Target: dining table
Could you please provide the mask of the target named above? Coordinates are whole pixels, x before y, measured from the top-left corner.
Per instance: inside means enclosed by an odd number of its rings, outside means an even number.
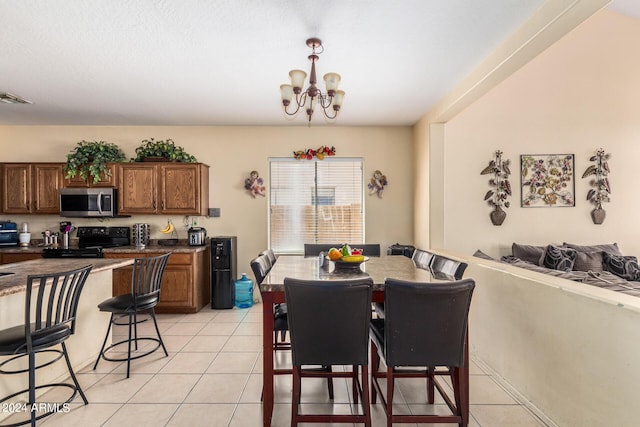
[[[377,257],[368,257],[365,262],[358,265],[347,265],[315,257],[306,257],[295,255],[280,255],[259,286],[263,305],[263,423],[265,427],[270,426],[274,407],[274,375],[291,374],[291,369],[278,369],[274,367],[273,331],[274,325],[274,304],[285,303],[284,278],[294,278],[303,280],[330,281],[370,277],[373,282],[372,302],[384,302],[385,279],[390,278],[415,282],[433,283],[454,280],[446,276],[433,275],[430,271],[416,267],[412,259],[403,256],[393,255]],[[461,391],[462,395],[463,413],[468,414],[469,391],[467,380]],[[463,370],[463,378],[468,378],[468,331]]]

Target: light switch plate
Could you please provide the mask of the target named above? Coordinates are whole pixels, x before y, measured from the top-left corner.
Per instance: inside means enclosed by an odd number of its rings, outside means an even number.
[[[220,208],[209,208],[208,211],[208,216],[211,217],[220,217]]]

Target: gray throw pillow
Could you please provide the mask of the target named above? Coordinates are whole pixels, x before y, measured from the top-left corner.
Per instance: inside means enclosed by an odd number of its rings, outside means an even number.
[[[524,261],[529,262],[536,265],[542,265],[542,260],[544,256],[545,252],[545,246],[536,246],[513,243],[512,246],[512,253],[513,257],[517,258]]]
[[[569,248],[565,248],[548,245],[543,259],[543,266],[550,269],[568,272],[572,271],[577,255],[577,251]]]
[[[616,255],[623,256],[618,247],[617,244],[618,243],[608,244],[588,245],[584,246],[572,244],[570,243],[564,242],[562,247],[570,248],[580,252],[597,252],[601,251],[610,253]]]
[[[626,280],[633,281],[640,281],[640,267],[638,264],[637,258],[633,256],[619,256],[603,252],[603,264],[604,270],[609,272]]]
[[[582,271],[603,272],[603,252],[600,251],[596,252],[583,252],[577,251],[577,254],[573,268],[574,271]]]
[[[485,253],[480,250],[476,250],[476,252],[472,255],[475,257],[481,258],[487,260],[494,260],[495,262],[495,259]]]

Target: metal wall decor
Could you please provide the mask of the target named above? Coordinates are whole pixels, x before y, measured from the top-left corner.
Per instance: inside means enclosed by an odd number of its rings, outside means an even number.
[[[504,221],[507,214],[501,207],[509,208],[510,204],[507,199],[512,193],[509,177],[511,173],[510,168],[510,159],[502,161],[502,156],[503,152],[496,150],[494,159],[489,162],[488,166],[481,171],[481,175],[493,174],[493,177],[489,180],[489,184],[492,188],[485,194],[484,199],[493,209],[489,215],[493,225],[500,226]]]
[[[587,200],[595,206],[591,213],[592,220],[594,224],[602,224],[606,216],[606,212],[602,207],[602,203],[606,202],[610,202],[610,196],[611,190],[608,178],[609,171],[608,160],[610,155],[601,148],[597,150],[595,155],[588,159],[595,163],[587,167],[581,178],[593,177],[590,182],[591,188],[587,194]]]
[[[522,192],[521,207],[571,207],[575,206],[574,154],[545,154],[543,155],[521,155],[521,188]]]

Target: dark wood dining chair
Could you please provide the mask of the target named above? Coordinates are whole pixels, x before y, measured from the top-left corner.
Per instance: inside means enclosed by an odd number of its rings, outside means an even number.
[[[296,426],[299,422],[348,423],[363,423],[367,426],[371,425],[368,382],[368,373],[369,359],[368,355],[369,325],[371,313],[372,280],[368,278],[334,281],[308,281],[290,278],[284,278],[284,286],[288,309],[292,351],[293,377],[292,410],[291,426]],[[354,405],[361,401],[362,412],[358,414],[300,414],[302,377],[350,378],[352,382],[352,393]],[[330,367],[334,365],[352,365],[351,371],[333,371]],[[328,370],[308,369],[310,365],[329,366]]]
[[[171,252],[157,256],[134,259],[130,293],[112,297],[100,303],[98,307],[100,311],[111,313],[109,324],[102,347],[93,368],[95,370],[100,360],[115,361],[127,361],[126,377],[129,378],[131,361],[151,354],[161,347],[166,357],[169,356],[161,336],[155,314],[155,307],[160,300],[162,280],[166,265]],[[128,337],[107,347],[106,345],[113,325],[128,325]],[[150,318],[153,322],[157,337],[138,337],[138,324]],[[115,350],[123,344],[127,344],[126,357],[118,357]],[[156,343],[149,348],[143,348],[141,352],[137,352],[139,343],[149,341]],[[127,318],[126,323],[119,320]],[[132,353],[132,344],[134,348]]]
[[[288,328],[287,308],[286,303],[279,303],[274,306],[274,350],[286,350],[290,349],[290,344],[285,341]],[[258,286],[260,285],[272,267],[269,255],[267,253],[263,252],[251,261],[250,265]]]
[[[57,273],[28,276],[25,297],[25,323],[0,331],[0,356],[12,356],[0,363],[0,374],[19,374],[28,373],[28,387],[3,398],[0,403],[4,409],[4,403],[16,397],[24,394],[28,395],[27,403],[31,409],[28,413],[29,418],[15,422],[11,426],[30,424],[35,427],[37,420],[53,414],[53,410],[33,410],[41,407],[36,402],[36,390],[61,387],[72,389],[72,395],[63,403],[70,403],[78,392],[86,406],[88,401],[74,373],[65,342],[75,332],[77,311],[80,296],[93,265],[88,265],[78,269]],[[73,383],[52,383],[36,385],[36,370],[44,368],[59,360],[63,357]],[[28,357],[28,369],[17,367],[12,369],[14,362],[23,357]],[[36,361],[36,354],[51,353],[58,356],[48,358],[37,366]],[[46,408],[57,406],[47,403]],[[61,349],[53,348],[59,344]]]
[[[467,339],[468,314],[475,282],[470,279],[454,282],[432,283],[421,283],[387,279],[385,283],[385,318],[371,320],[371,403],[375,404],[379,394],[387,417],[387,426],[397,423],[455,423],[465,427],[468,423],[468,367],[466,343]],[[434,387],[440,393],[450,410],[452,415],[433,414],[417,415],[401,415],[393,413],[393,401],[396,379],[422,377],[427,381],[427,403],[434,404]],[[453,391],[453,400],[436,377],[444,375],[450,376]],[[381,357],[385,362],[387,371],[379,371]],[[380,379],[386,379],[386,391],[379,383]]]
[[[263,251],[258,255],[265,255],[268,259],[271,266],[272,266],[276,263],[277,259],[273,250],[272,249],[268,249]]]
[[[461,280],[468,264],[461,261],[455,260],[435,253],[430,264],[430,269],[434,275],[434,277],[441,278],[448,280]]]
[[[416,249],[412,255],[412,259],[417,267],[426,270],[430,270],[432,261],[435,256],[435,254],[431,252],[424,250],[420,249]]]

